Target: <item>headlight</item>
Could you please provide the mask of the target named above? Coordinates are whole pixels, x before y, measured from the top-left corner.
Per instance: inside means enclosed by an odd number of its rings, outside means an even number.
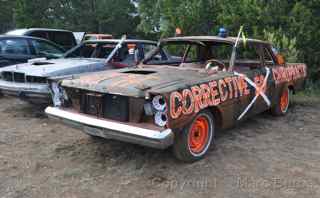
[[[153,97],[152,101],[148,101],[148,102],[144,104],[144,110],[146,115],[149,116],[154,116],[154,123],[159,126],[162,127],[166,126],[168,122],[167,111],[167,104],[163,96],[159,95],[154,97]]]
[[[156,109],[154,110],[160,111],[161,111],[161,112],[166,110],[167,105],[163,97],[164,96],[162,96],[158,95],[160,96],[155,96],[152,101],[153,107]]]
[[[165,112],[157,112],[155,115],[155,122],[158,126],[162,127],[166,126],[167,122],[168,122],[168,118]]]

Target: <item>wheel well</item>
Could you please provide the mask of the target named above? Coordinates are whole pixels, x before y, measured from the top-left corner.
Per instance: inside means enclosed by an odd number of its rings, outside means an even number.
[[[222,128],[222,118],[221,111],[216,107],[212,107],[208,109],[210,110],[209,111],[213,114],[215,121],[215,126],[217,130],[218,128],[218,130]]]

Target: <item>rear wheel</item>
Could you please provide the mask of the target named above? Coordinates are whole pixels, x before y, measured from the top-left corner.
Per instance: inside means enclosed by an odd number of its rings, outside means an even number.
[[[287,114],[289,108],[290,102],[290,89],[286,86],[283,90],[283,91],[280,96],[278,100],[276,105],[271,109],[272,114],[276,116],[283,116]]]
[[[204,110],[199,113],[190,124],[184,128],[181,132],[177,133],[175,140],[175,145],[174,143],[173,149],[175,156],[180,160],[186,162],[193,162],[202,159],[206,155],[213,140],[214,136],[214,120],[213,116],[210,111]]]

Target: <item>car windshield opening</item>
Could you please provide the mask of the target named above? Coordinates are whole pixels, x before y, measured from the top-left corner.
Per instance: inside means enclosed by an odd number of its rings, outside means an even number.
[[[205,68],[208,62],[214,60],[223,63],[226,67],[229,66],[232,50],[232,45],[228,43],[216,42],[182,42],[167,42],[162,44],[150,56],[145,59],[144,63],[147,65],[166,65],[184,67]],[[164,51],[168,55],[164,57]]]
[[[118,43],[85,43],[73,50],[68,52],[65,54],[65,58],[90,58],[107,59],[112,52],[115,48],[117,44]],[[134,62],[135,56],[137,49],[137,45],[134,43],[125,43],[127,44],[123,44],[121,48],[116,51],[111,60],[111,62],[131,63],[130,64]]]

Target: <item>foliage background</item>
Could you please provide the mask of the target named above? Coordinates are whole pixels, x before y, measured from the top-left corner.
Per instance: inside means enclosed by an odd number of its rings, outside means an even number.
[[[286,55],[288,60],[293,61],[306,62],[310,69],[310,77],[314,80],[319,78],[319,67],[320,47],[318,39],[320,35],[320,0],[84,0],[0,0],[0,33],[15,28],[35,27],[62,28],[77,31],[108,33],[118,36],[125,33],[133,37],[147,38],[156,40],[162,37],[174,36],[175,28],[180,27],[185,35],[215,35],[220,27],[224,26],[228,29],[231,35],[235,35],[241,25],[245,26],[246,34],[250,37],[271,40]]]

